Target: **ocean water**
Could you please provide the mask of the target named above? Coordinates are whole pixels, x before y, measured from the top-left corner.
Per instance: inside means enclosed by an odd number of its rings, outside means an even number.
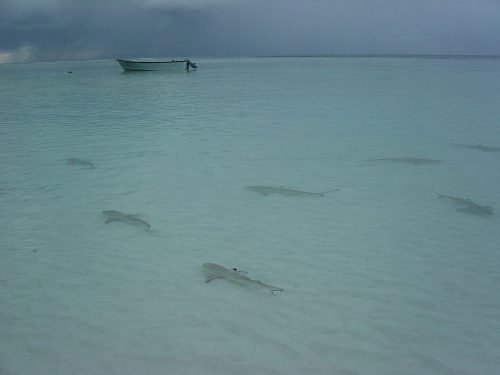
[[[201,66],[197,72],[124,74],[115,61],[70,62],[0,65],[0,375],[113,374],[385,374],[498,374],[500,365],[500,151],[485,152],[469,145],[500,146],[500,59],[482,58],[311,58],[193,58]],[[203,263],[215,263],[247,272],[245,276],[285,289],[282,293],[220,279],[206,284]],[[104,209],[133,215],[107,224]],[[465,198],[494,210],[491,216],[484,207],[467,213],[468,204]],[[416,165],[403,158],[422,158],[441,162]],[[261,194],[251,186],[261,186],[271,194]],[[139,219],[152,225],[146,232]],[[323,195],[299,193],[332,191]]]

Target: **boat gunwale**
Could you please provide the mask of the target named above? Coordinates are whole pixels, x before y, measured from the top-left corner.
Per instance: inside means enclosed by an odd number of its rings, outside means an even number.
[[[144,64],[144,63],[148,64],[152,63],[156,64],[175,63],[184,63],[189,61],[187,60],[179,60],[161,61],[146,61],[134,60],[120,59],[116,59],[116,61],[121,62],[121,61],[129,63],[137,63]]]

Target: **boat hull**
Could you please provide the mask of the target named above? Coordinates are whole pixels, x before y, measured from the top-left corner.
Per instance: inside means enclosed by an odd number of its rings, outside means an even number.
[[[197,68],[195,64],[188,60],[176,60],[164,61],[130,60],[116,59],[122,68],[126,71],[166,71],[179,72],[192,70]]]

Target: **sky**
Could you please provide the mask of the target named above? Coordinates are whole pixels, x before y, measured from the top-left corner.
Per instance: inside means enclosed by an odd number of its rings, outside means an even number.
[[[146,57],[254,56],[362,54],[403,54],[500,55],[500,0],[0,0],[0,62],[17,62]]]

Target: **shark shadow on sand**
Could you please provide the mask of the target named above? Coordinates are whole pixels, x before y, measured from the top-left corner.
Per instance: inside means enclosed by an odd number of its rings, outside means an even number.
[[[442,160],[429,159],[414,157],[402,157],[400,158],[384,158],[368,159],[368,161],[377,162],[386,162],[401,163],[417,165],[432,164],[442,163]]]
[[[242,272],[234,268],[229,269],[217,264],[211,263],[203,263],[202,268],[207,277],[206,279],[206,283],[210,282],[217,279],[223,279],[228,281],[242,286],[249,285],[253,285],[269,290],[273,295],[275,291],[276,292],[281,292],[285,289],[282,288],[266,284],[258,280],[251,279]]]
[[[472,214],[485,217],[489,216],[494,215],[494,211],[492,207],[484,205],[481,205],[470,200],[471,199],[467,199],[451,196],[438,194],[438,198],[442,199],[446,199],[461,207],[456,210],[459,212],[464,212],[462,213]]]
[[[128,214],[124,213],[114,210],[105,210],[101,212],[106,216],[106,224],[113,222],[121,222],[129,224],[143,228],[146,231],[151,231],[151,225],[147,222],[139,218],[137,214]]]
[[[500,147],[491,146],[487,146],[479,144],[476,145],[462,144],[457,143],[449,142],[451,145],[458,146],[464,148],[478,150],[485,152],[500,152]]]
[[[64,159],[65,163],[65,164],[69,165],[78,166],[88,169],[94,169],[95,167],[95,165],[91,162],[87,160],[76,158],[68,158]]]
[[[247,186],[248,190],[258,193],[264,196],[267,196],[271,194],[277,194],[287,196],[323,196],[330,192],[338,191],[340,189],[333,189],[321,192],[310,192],[292,189],[286,188],[282,186],[281,187],[263,186]]]

